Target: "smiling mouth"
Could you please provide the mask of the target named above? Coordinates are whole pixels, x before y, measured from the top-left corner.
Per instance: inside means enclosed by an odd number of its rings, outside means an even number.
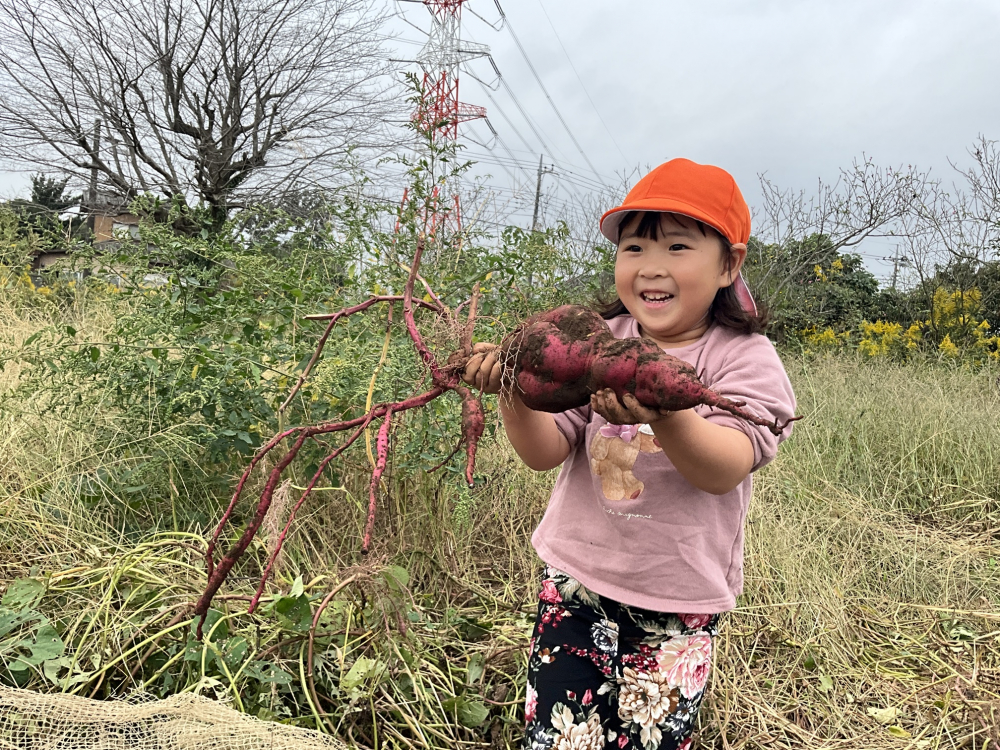
[[[665,302],[673,298],[673,295],[661,292],[641,292],[639,296],[644,301],[652,303],[660,303]]]

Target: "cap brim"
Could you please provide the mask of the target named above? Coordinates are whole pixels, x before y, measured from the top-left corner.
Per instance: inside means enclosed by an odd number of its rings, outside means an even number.
[[[725,236],[725,232],[718,227],[715,219],[696,207],[675,199],[667,200],[660,198],[653,198],[633,201],[627,204],[609,210],[602,216],[599,227],[601,232],[610,242],[617,244],[619,240],[619,233],[621,221],[627,213],[635,211],[652,211],[679,214],[703,222]]]

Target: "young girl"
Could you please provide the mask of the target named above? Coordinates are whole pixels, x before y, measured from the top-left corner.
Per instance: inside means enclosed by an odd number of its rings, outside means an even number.
[[[589,406],[556,415],[528,410],[515,392],[501,394],[500,409],[507,437],[525,464],[539,472],[563,464],[545,514],[531,540],[545,565],[528,665],[525,749],[596,750],[604,748],[687,749],[705,689],[720,613],[733,609],[743,583],[743,525],[752,488],[751,473],[773,459],[781,438],[731,415],[702,407],[678,412],[653,411],[626,394],[622,403],[610,389],[594,395]],[[794,415],[795,401],[788,378],[770,341],[761,334],[762,321],[740,274],[750,234],[750,211],[732,177],[722,169],[675,158],[640,180],[623,204],[602,216],[600,231],[617,246],[615,269],[616,302],[603,312],[616,338],[643,337],[694,366],[707,386],[766,418],[784,422]],[[479,343],[464,375],[465,382],[495,394],[502,388],[496,346]]]

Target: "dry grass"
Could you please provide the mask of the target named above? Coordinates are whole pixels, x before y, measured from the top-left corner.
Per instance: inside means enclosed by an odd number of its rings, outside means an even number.
[[[921,748],[998,747],[1000,714],[1000,431],[1000,402],[992,374],[929,367],[824,360],[788,363],[806,419],[772,465],[760,474],[748,526],[746,594],[729,622],[705,722],[707,739],[717,747],[908,747]]]
[[[759,474],[747,532],[746,594],[726,621],[701,732],[703,746],[715,748],[909,748],[1000,750],[1000,398],[995,375],[927,365],[868,364],[847,359],[792,360],[788,364],[805,417],[775,462]],[[407,693],[395,681],[372,684],[363,713],[337,714],[333,708],[315,719],[360,745],[371,745],[376,731],[381,747],[515,747],[536,559],[527,540],[543,509],[553,477],[527,472],[505,445],[489,443],[482,447],[484,482],[476,491],[468,523],[456,521],[454,485],[437,476],[389,479],[390,495],[373,555],[359,567],[356,547],[362,522],[366,459],[344,474],[345,488],[321,491],[301,516],[273,591],[283,591],[300,572],[316,592],[353,573],[370,582],[390,563],[409,572],[406,595],[422,618],[404,629],[387,618],[353,643],[358,655],[420,649]],[[100,610],[103,626],[90,635],[82,619],[69,621],[65,637],[82,660],[105,649],[131,668],[124,643],[141,619],[152,633],[203,585],[196,528],[172,531],[162,505],[142,519],[161,530],[138,543],[122,532],[124,499],[108,494],[98,509],[80,501],[79,476],[158,450],[181,456],[194,449],[166,434],[133,434],[118,430],[94,393],[92,408],[63,421],[37,417],[37,403],[0,412],[0,545],[5,578],[24,575],[32,569],[57,572],[52,589],[72,611]],[[477,688],[494,708],[483,729],[458,728],[446,699],[460,692],[474,654],[487,665]],[[130,613],[116,589],[122,579],[139,578],[162,592]],[[44,321],[0,313],[0,343],[14,345]],[[175,476],[175,503],[199,504],[199,477]],[[449,624],[457,618],[473,619],[491,628],[487,637],[470,641]],[[72,325],[96,331],[109,322],[83,306]],[[228,601],[232,627],[259,627]],[[230,592],[245,595],[255,571],[251,566]],[[97,692],[114,671],[73,688]],[[11,366],[0,374],[0,393],[14,382],[18,372]],[[368,598],[380,596],[378,585],[360,586]],[[282,634],[275,629],[264,646],[280,645]],[[358,601],[345,591],[344,611]]]

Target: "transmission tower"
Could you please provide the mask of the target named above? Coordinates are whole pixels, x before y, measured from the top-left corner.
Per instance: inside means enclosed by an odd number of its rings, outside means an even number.
[[[486,111],[484,107],[459,102],[459,68],[462,63],[490,54],[487,45],[460,41],[461,7],[466,0],[423,0],[432,16],[432,26],[426,42],[416,59],[423,73],[423,94],[412,119],[419,129],[436,145],[453,146],[458,142],[458,123],[486,117]],[[441,185],[435,185],[434,205],[428,218],[428,231],[432,234],[446,220],[456,232],[461,230],[460,206],[457,190],[446,189],[445,193],[454,193],[448,198],[443,197]],[[432,174],[436,181],[438,174]]]

